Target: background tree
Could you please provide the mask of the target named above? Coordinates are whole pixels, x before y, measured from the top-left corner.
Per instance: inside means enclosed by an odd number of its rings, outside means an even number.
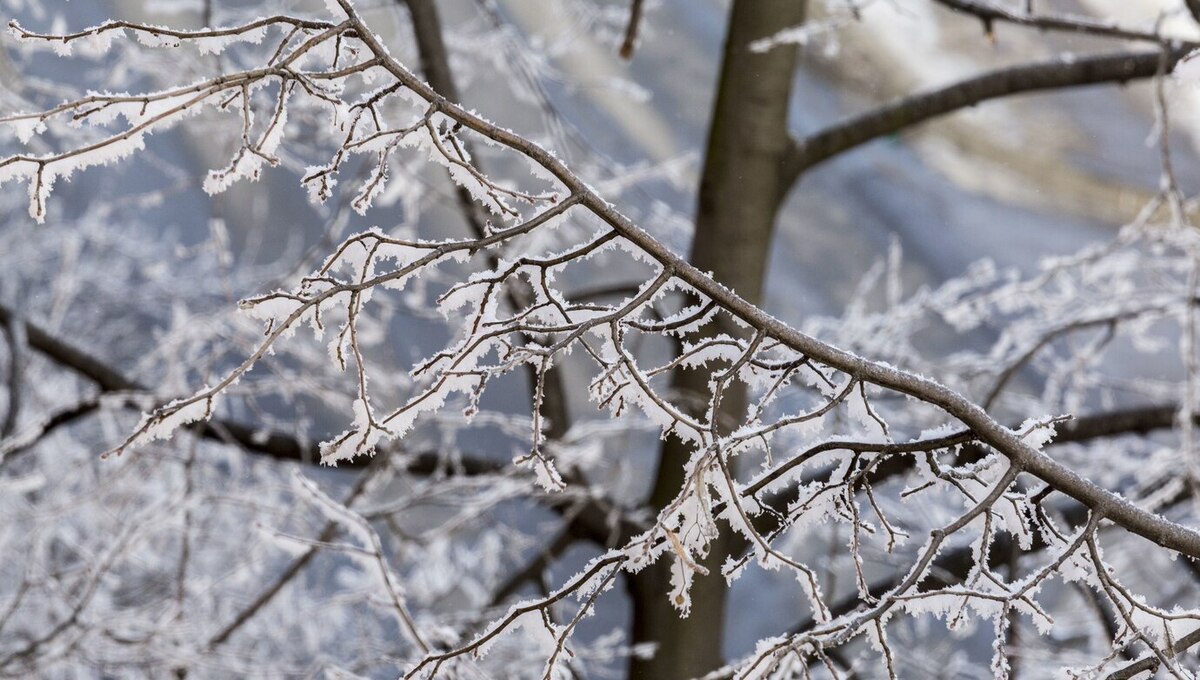
[[[671,234],[641,230],[579,172],[595,173],[603,154],[567,163],[543,146],[462,107],[437,7],[429,0],[368,8],[341,1],[262,18],[203,3],[200,29],[122,20],[50,35],[13,23],[23,80],[10,97],[15,151],[0,163],[0,180],[25,179],[30,217],[47,221],[56,180],[132,155],[133,200],[85,190],[86,209],[64,244],[31,241],[27,226],[8,230],[11,290],[50,290],[49,325],[94,325],[89,352],[22,313],[2,310],[10,374],[3,444],[9,553],[29,556],[9,567],[1,668],[16,675],[83,667],[183,674],[312,673],[379,675],[583,675],[629,660],[631,677],[894,675],[923,661],[911,643],[959,645],[965,670],[981,660],[999,674],[1067,665],[1078,675],[1194,672],[1183,652],[1199,639],[1190,573],[1200,538],[1189,526],[1194,478],[1196,244],[1171,147],[1165,78],[1194,46],[1156,21],[1147,29],[977,2],[934,2],[982,23],[988,38],[1004,23],[1150,46],[1010,65],[897,100],[794,140],[789,133],[799,45],[858,18],[868,7],[832,5],[806,25],[804,2],[732,2],[687,260],[670,248]],[[869,275],[844,316],[788,326],[760,309],[781,202],[811,166],[939,115],[1009,94],[1154,78],[1161,187],[1116,238],[1026,274],[980,265],[941,286],[905,296],[898,251]],[[162,171],[148,137],[203,111],[190,125],[213,139],[232,129],[234,149],[202,183],[211,195],[271,178],[264,165],[292,167],[324,211],[324,243],[277,258],[268,236],[257,267],[253,235],[232,247],[226,225],[250,198],[212,204],[208,239],[184,238],[183,262],[164,270],[153,206],[191,181]],[[808,611],[734,660],[724,658],[728,584],[754,565],[793,574]],[[481,1],[475,15],[495,44],[467,52],[507,66],[506,81],[542,110],[550,146],[580,144],[511,26],[504,8]],[[131,299],[149,311],[186,295],[220,309],[244,294],[246,317],[176,311],[155,340],[161,349],[139,363],[128,324],[111,324],[103,298]],[[64,97],[22,59],[40,47],[99,55],[112,89]],[[577,13],[635,59],[647,8],[635,1],[628,13]],[[903,620],[929,613],[960,633],[973,617],[991,622],[992,654]],[[278,458],[364,467],[352,482],[311,470],[282,485]],[[457,229],[426,207],[440,184],[426,160],[453,179]],[[332,430],[329,411],[352,413],[352,427],[312,448],[306,432]],[[390,51],[397,17],[407,17],[416,49]],[[607,424],[583,417],[582,392],[615,418]],[[604,634],[623,627],[613,601],[629,603],[629,640]],[[1096,611],[1085,623],[1061,618],[1083,602]],[[445,311],[451,336],[429,324],[427,309]],[[618,466],[615,450],[658,451]],[[13,2],[11,9],[44,22],[45,9]],[[362,231],[352,213],[394,224]],[[289,337],[308,324],[325,344]],[[324,409],[346,386],[353,405]],[[645,495],[636,483],[641,470],[655,470]],[[113,368],[134,363],[141,382]],[[628,598],[606,594],[622,582]]]

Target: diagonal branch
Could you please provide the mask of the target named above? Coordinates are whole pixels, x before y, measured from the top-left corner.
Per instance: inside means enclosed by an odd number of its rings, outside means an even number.
[[[510,575],[493,590],[489,606],[494,607],[500,605],[517,592],[528,582],[536,580],[548,568],[568,549],[575,543],[575,538],[569,530],[562,531],[521,568]]]
[[[835,124],[795,142],[784,164],[784,192],[791,188],[806,170],[839,154],[878,138],[904,130],[937,117],[993,99],[1019,94],[1107,83],[1122,83],[1170,72],[1195,46],[1175,45],[1166,50],[1128,51],[1082,57],[1068,55],[1038,63],[1008,67],[986,73],[933,90],[902,98]]]
[[[961,394],[933,380],[849,353],[820,341],[780,321],[711,278],[635,224],[546,149],[512,131],[492,123],[439,95],[394,58],[366,25],[348,0],[336,0],[363,42],[392,76],[458,124],[523,155],[560,181],[569,195],[578,197],[581,205],[660,265],[665,275],[671,275],[709,298],[739,320],[786,347],[830,367],[889,390],[912,397],[941,409],[978,434],[980,439],[1006,457],[1015,468],[1027,472],[1092,509],[1095,513],[1165,548],[1200,558],[1200,532],[1138,507],[1041,453]]]
[[[128,391],[144,391],[143,387],[95,357],[58,338],[31,322],[26,321],[23,325],[26,339],[29,348],[46,356],[55,362],[93,381],[105,392]],[[0,304],[0,324],[6,325],[18,321],[17,315]]]
[[[234,617],[211,636],[206,644],[205,651],[211,652],[223,644],[235,633],[265,607],[272,602],[277,594],[310,564],[320,551],[320,545],[329,542],[337,535],[338,525],[334,520],[328,520],[317,537],[317,543],[295,558],[250,603],[238,611]],[[364,472],[360,474],[350,491],[342,501],[343,506],[350,507],[367,491],[371,481],[385,466],[388,459],[387,455],[380,455],[375,458]]]

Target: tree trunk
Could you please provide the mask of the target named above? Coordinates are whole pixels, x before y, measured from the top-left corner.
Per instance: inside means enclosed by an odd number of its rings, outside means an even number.
[[[803,23],[805,0],[735,0],[732,6],[699,193],[691,262],[754,304],[760,303],[774,224],[785,186],[783,168],[790,144],[786,117],[797,53],[795,45],[780,45],[766,52],[752,52],[750,43]],[[672,560],[664,559],[630,579],[633,643],[657,643],[652,658],[631,660],[630,678],[662,680],[697,677],[723,665],[722,647],[727,587],[719,571],[731,539],[725,536],[710,547],[709,555],[702,563],[710,575],[694,578],[690,616],[682,620],[668,598]],[[683,482],[683,467],[692,453],[691,447],[672,437],[663,446],[650,504],[659,511],[676,496]],[[710,371],[690,370],[674,375],[676,393],[708,395]],[[732,421],[740,420],[746,409],[746,394],[740,385],[724,394],[721,413]],[[722,332],[741,333],[722,317]]]

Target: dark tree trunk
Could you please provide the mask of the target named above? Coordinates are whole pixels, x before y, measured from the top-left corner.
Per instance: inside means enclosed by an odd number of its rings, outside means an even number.
[[[782,45],[765,52],[751,52],[750,43],[803,23],[805,0],[735,0],[731,9],[723,60],[700,186],[691,261],[752,303],[760,304],[768,256],[780,198],[785,192],[784,163],[791,145],[786,120],[797,53],[795,45]],[[710,574],[694,578],[690,616],[682,620],[668,598],[672,560],[664,559],[631,579],[634,643],[656,643],[657,651],[652,658],[631,661],[630,678],[662,680],[697,677],[723,665],[722,647],[727,587],[719,571],[731,539],[725,538],[710,546],[709,557],[702,562]],[[692,452],[691,447],[672,437],[663,446],[651,499],[654,509],[659,510],[672,500],[683,483],[683,467]],[[673,382],[678,394],[708,394],[709,371],[694,370],[677,372]],[[727,390],[722,401],[722,415],[739,420],[747,407],[743,388]],[[721,328],[726,333],[737,333],[735,328]]]

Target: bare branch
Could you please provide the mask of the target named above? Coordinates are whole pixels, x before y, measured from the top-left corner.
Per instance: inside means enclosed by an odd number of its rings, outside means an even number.
[[[1194,49],[1196,45],[1154,32],[1149,32],[1120,26],[1113,22],[1096,21],[1082,16],[1057,16],[1028,12],[1020,13],[986,0],[931,0],[936,3],[954,11],[974,16],[987,24],[1002,22],[1041,30],[1083,34],[1140,42],[1148,42],[1166,45],[1190,45]]]
[[[1143,52],[1124,52],[1087,56],[1070,55],[1039,63],[1002,68],[927,92],[906,97],[838,123],[795,142],[784,166],[785,180],[783,186],[790,188],[809,168],[851,149],[878,138],[904,130],[937,117],[993,99],[1024,93],[1060,90],[1066,88],[1109,83],[1124,83],[1134,80],[1151,78],[1159,73],[1163,52],[1154,50]],[[1174,46],[1167,50],[1165,69],[1168,73],[1195,48]]]

